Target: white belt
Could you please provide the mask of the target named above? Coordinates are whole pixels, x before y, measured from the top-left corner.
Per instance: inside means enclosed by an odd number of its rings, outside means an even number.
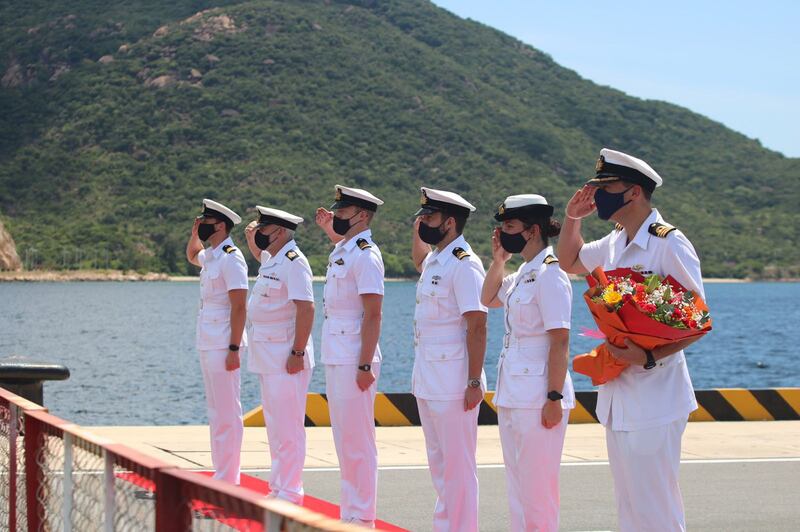
[[[530,347],[543,346],[549,344],[549,336],[544,335],[524,337],[518,337],[507,334],[504,337],[503,344],[505,348],[516,347]]]
[[[349,311],[341,310],[331,311],[326,309],[324,312],[324,318],[336,318],[357,319],[362,318],[364,313],[363,310],[357,310]]]
[[[445,335],[441,335],[431,334],[426,331],[420,334],[420,331],[415,331],[416,340],[420,343],[428,345],[434,345],[451,344],[464,341],[466,337],[466,331],[462,331]]]
[[[222,305],[208,304],[204,303],[202,299],[201,298],[200,305],[200,310],[220,310],[224,309],[228,310],[232,309],[230,305]]]
[[[264,321],[260,320],[256,320],[250,319],[251,323],[255,326],[267,326],[274,327],[283,326],[287,327],[294,326],[296,320],[270,320]]]

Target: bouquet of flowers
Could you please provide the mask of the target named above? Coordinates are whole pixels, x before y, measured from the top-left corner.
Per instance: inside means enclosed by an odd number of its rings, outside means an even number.
[[[652,349],[704,334],[711,330],[711,318],[706,303],[696,294],[687,290],[670,276],[663,279],[657,275],[645,276],[629,268],[622,268],[605,272],[598,267],[586,278],[590,288],[584,293],[584,298],[597,325],[609,343],[623,348],[625,338],[644,349]],[[577,372],[591,377],[594,385],[603,384],[617,377],[629,364],[612,356],[604,342],[589,353],[576,356],[573,362],[573,369]]]

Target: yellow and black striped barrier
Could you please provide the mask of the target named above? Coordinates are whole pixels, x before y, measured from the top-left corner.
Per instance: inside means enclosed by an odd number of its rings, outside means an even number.
[[[756,421],[779,420],[800,420],[800,388],[758,389],[732,389],[695,390],[699,408],[690,415],[689,421]],[[377,393],[375,405],[375,422],[377,426],[420,426],[420,421],[415,397],[409,393]],[[595,411],[597,391],[578,391],[576,395],[576,407],[571,411],[569,423],[590,423],[597,422]],[[331,426],[327,400],[325,394],[308,393],[305,426]],[[492,403],[494,392],[487,392],[485,400],[481,403],[478,421],[481,425],[497,424],[496,408]],[[250,427],[265,426],[261,406],[245,414],[244,425]]]

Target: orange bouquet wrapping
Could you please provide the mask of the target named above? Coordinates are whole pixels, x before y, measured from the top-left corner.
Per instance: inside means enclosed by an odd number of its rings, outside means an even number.
[[[608,342],[619,347],[625,347],[625,338],[644,349],[650,350],[686,339],[707,334],[712,325],[707,306],[700,296],[687,290],[670,276],[663,279],[657,275],[645,276],[627,267],[605,272],[599,267],[586,277],[589,287],[584,294],[584,298],[597,325]],[[589,353],[576,356],[573,362],[573,371],[591,377],[593,385],[603,384],[619,376],[628,366],[627,362],[614,358],[604,342]]]

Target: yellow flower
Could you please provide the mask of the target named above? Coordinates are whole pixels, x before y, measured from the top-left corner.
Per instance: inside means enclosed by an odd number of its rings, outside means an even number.
[[[603,293],[603,299],[607,304],[614,305],[618,303],[622,300],[621,294],[614,289],[613,285],[609,285],[608,289]]]

